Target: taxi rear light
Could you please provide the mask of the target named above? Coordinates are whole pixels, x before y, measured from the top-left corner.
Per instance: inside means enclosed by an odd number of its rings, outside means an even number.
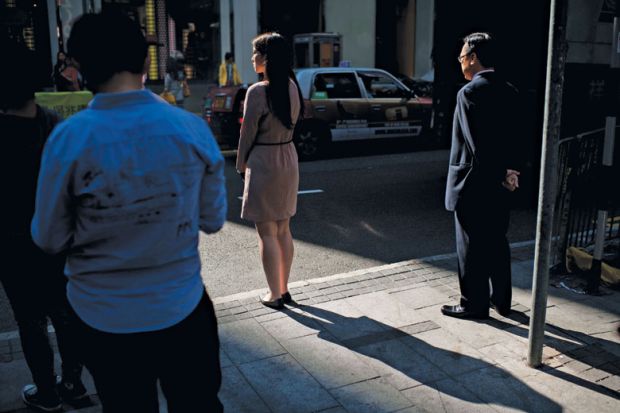
[[[239,124],[241,125],[243,122],[243,117],[240,117],[238,120]]]

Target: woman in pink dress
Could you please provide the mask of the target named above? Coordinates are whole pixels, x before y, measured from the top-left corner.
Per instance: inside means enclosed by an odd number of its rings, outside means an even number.
[[[259,299],[263,304],[271,308],[282,309],[286,303],[293,303],[287,287],[294,253],[293,241],[289,225],[290,219],[296,212],[299,177],[297,152],[293,143],[293,132],[295,125],[303,111],[303,99],[292,68],[292,51],[284,37],[276,33],[265,33],[254,39],[252,60],[254,69],[264,79],[249,88],[245,99],[244,114],[237,155],[237,170],[245,180],[241,218],[254,222],[258,234],[260,254],[270,293]]]

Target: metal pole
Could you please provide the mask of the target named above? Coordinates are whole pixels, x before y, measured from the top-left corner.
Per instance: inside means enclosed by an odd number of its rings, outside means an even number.
[[[562,93],[564,78],[564,68],[566,57],[566,36],[567,0],[551,0],[546,78],[543,136],[541,160],[541,174],[539,188],[539,195],[532,293],[532,312],[530,320],[528,351],[528,364],[532,367],[538,367],[542,362],[542,350],[544,335],[548,284],[549,280],[549,258],[551,245],[553,218],[557,176],[556,166],[557,160],[557,149],[560,132]]]

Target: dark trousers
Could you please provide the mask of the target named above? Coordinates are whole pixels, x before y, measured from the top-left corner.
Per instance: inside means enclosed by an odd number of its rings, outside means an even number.
[[[459,281],[461,293],[461,305],[470,311],[484,313],[488,313],[490,302],[494,304],[502,311],[511,309],[511,274],[510,251],[506,235],[509,223],[509,210],[506,199],[502,197],[491,200],[479,196],[474,199],[460,199],[455,212],[456,241],[457,247]]]
[[[63,273],[64,257],[46,255],[27,238],[13,238],[6,260],[7,266],[2,272],[0,280],[12,307],[17,324],[24,356],[32,375],[33,381],[42,392],[51,392],[55,385],[54,356],[48,334],[48,317],[56,330],[56,338],[62,362],[62,375],[66,380],[74,382],[81,376],[82,368],[78,358],[75,339],[69,323],[69,305],[66,298],[66,279]]]
[[[222,412],[223,408],[217,395],[221,385],[221,376],[216,318],[211,300],[206,293],[194,311],[185,319],[172,327],[153,332],[118,334],[103,332],[87,325],[74,314],[77,330],[82,346],[85,364],[92,375],[105,413],[159,412],[157,385],[158,380],[165,396],[169,413],[190,412]]]

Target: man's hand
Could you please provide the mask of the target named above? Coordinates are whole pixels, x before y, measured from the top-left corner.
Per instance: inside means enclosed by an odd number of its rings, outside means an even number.
[[[518,177],[521,173],[517,170],[507,169],[505,180],[501,184],[507,189],[512,192],[519,188],[519,181]]]

